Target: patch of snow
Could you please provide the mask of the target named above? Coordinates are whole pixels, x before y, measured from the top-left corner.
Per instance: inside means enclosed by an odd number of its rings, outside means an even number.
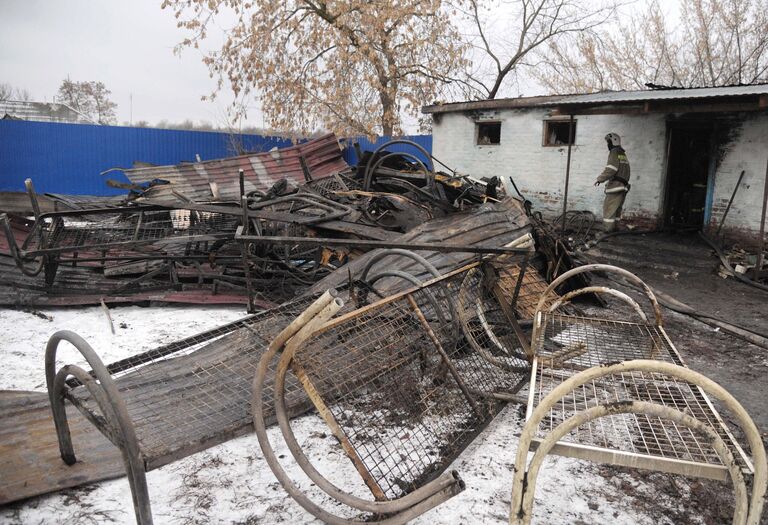
[[[265,462],[254,434],[229,441],[146,474],[155,523],[192,524],[319,523],[285,492]],[[133,306],[110,309],[117,333],[113,336],[101,307],[44,310],[50,321],[30,313],[0,309],[0,351],[5,365],[0,372],[0,389],[44,390],[43,358],[45,342],[54,331],[67,328],[81,334],[108,363],[245,316],[241,307],[172,307],[142,308]],[[534,524],[640,524],[673,523],[645,513],[633,494],[646,493],[646,498],[673,509],[678,504],[653,485],[621,472],[606,477],[592,463],[551,456],[545,462],[539,478],[534,509]],[[513,463],[523,422],[518,406],[510,405],[480,434],[448,468],[458,471],[468,486],[464,492],[413,521],[417,524],[508,524]],[[0,508],[0,522],[9,524],[44,523],[136,523],[127,479],[123,478],[36,497]],[[308,414],[291,422],[298,441],[319,471],[336,484],[358,496],[370,498],[370,494],[344,452],[318,415]],[[309,496],[328,510],[354,519],[364,515],[341,509],[309,481],[292,459],[276,427],[268,431],[277,455],[290,475]],[[72,348],[60,360],[84,364]]]
[[[44,358],[46,345],[51,335],[60,330],[71,330],[85,339],[106,364],[128,357],[238,319],[247,315],[244,306],[169,306],[155,307],[121,306],[109,308],[116,334],[112,334],[106,314],[100,306],[87,307],[53,308],[33,311],[29,310],[0,309],[0,354],[4,366],[0,368],[0,389],[45,391]],[[87,363],[70,344],[62,342],[57,353],[57,367],[66,364],[76,364],[89,370]]]

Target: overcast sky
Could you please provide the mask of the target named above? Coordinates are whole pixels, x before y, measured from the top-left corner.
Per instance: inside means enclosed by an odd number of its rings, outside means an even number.
[[[201,59],[199,52],[187,50],[179,57],[173,53],[173,46],[185,37],[169,10],[160,10],[160,0],[66,0],[0,0],[0,82],[28,90],[35,100],[52,101],[63,79],[102,81],[112,92],[112,100],[118,104],[117,115],[119,123],[131,121],[131,105],[133,123],[143,119],[153,124],[161,120],[179,122],[188,119],[207,122],[222,126],[226,125],[225,112],[228,96],[222,96],[219,102],[202,102],[200,97],[211,92],[215,85]],[[249,110],[249,124],[262,126],[261,114],[255,106]]]

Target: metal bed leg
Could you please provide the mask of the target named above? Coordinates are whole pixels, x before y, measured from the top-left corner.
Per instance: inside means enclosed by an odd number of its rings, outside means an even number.
[[[76,462],[64,404],[64,395],[67,389],[66,380],[70,375],[79,380],[94,397],[106,421],[106,429],[98,428],[120,448],[131,491],[136,518],[138,525],[149,525],[153,523],[144,463],[133,424],[128,413],[127,408],[112,378],[104,364],[88,343],[81,337],[72,331],[58,331],[50,338],[45,350],[45,363],[46,381],[62,458],[69,465]],[[76,348],[92,368],[92,375],[73,365],[69,365],[56,372],[56,352],[61,341],[67,341]]]

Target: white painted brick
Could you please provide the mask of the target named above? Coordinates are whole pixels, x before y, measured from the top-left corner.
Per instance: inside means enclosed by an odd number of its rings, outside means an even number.
[[[566,169],[567,147],[542,147],[543,122],[549,111],[541,109],[508,109],[496,111],[494,118],[502,122],[501,145],[475,145],[475,121],[470,115],[458,112],[440,114],[433,125],[433,155],[460,172],[479,177],[501,176],[510,194],[515,193],[508,181],[511,174],[523,194],[534,202],[535,208],[551,216],[562,212],[562,197]],[[667,115],[661,114],[642,115],[601,115],[577,116],[576,142],[572,150],[568,208],[589,210],[601,217],[604,188],[592,185],[604,167],[608,154],[604,139],[605,133],[614,132],[620,135],[631,164],[631,189],[625,204],[625,216],[661,217],[663,204]],[[742,169],[747,171],[728,218],[727,225],[756,231],[759,227],[763,183],[768,152],[768,115],[753,114],[746,116],[740,131],[736,131],[716,172],[713,200],[713,217],[718,220]]]

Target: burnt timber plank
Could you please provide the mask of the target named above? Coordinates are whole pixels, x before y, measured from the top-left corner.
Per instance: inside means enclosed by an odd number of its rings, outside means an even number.
[[[35,392],[0,391],[0,482],[0,505],[66,488],[124,476],[125,472],[119,450],[113,445],[70,404],[67,409],[73,440],[78,461],[75,465],[68,466],[60,459],[57,439],[47,394]]]

